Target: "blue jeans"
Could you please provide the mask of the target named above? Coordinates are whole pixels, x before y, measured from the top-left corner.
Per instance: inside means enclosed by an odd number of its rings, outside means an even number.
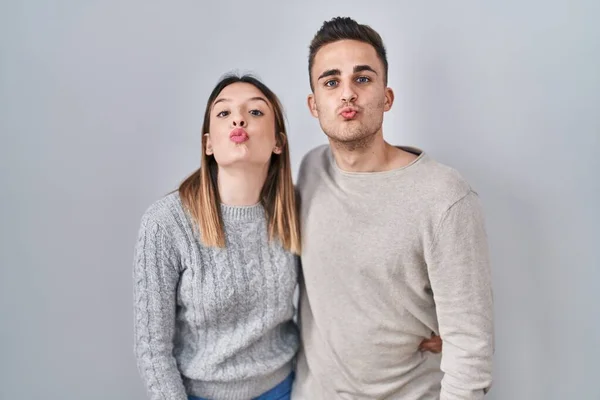
[[[292,372],[288,377],[276,386],[252,400],[290,400],[291,396],[292,386],[294,378],[294,373]],[[210,400],[208,399],[192,396],[188,396],[188,400]]]

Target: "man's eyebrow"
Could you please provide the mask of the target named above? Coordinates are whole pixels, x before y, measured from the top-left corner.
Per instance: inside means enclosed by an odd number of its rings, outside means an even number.
[[[338,69],[329,69],[331,70],[327,70],[321,74],[318,78],[318,80],[319,80],[326,77],[338,75],[341,75],[341,71]]]
[[[375,71],[375,69],[368,65],[356,65],[353,69],[353,73],[356,73],[364,71],[368,71],[372,72],[377,75],[377,71]],[[341,71],[338,69],[329,69],[331,70],[327,70],[321,74],[318,78],[318,80],[319,80],[326,77],[338,75],[341,75]]]
[[[367,65],[356,65],[353,70],[354,73],[356,73],[364,71],[369,71],[375,73],[377,76],[377,73],[371,66]]]

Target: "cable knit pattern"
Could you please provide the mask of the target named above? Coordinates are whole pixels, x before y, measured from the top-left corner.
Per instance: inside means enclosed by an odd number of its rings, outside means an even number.
[[[259,205],[243,207],[221,206],[226,236],[226,248],[207,248],[201,244],[177,193],[173,193],[154,203],[142,217],[134,259],[135,352],[139,370],[152,400],[187,400],[188,395],[216,399],[244,400],[257,396],[278,384],[291,372],[293,358],[298,348],[298,332],[292,320],[294,315],[293,296],[297,278],[296,261],[293,255],[282,248],[278,241],[269,242],[264,209]]]

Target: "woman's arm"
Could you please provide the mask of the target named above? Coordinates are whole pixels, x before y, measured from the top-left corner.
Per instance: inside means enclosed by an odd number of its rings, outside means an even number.
[[[173,353],[173,341],[175,328],[176,290],[179,279],[178,258],[169,238],[157,223],[143,218],[135,251],[134,272],[135,355],[140,373],[152,400],[187,400],[185,389]]]

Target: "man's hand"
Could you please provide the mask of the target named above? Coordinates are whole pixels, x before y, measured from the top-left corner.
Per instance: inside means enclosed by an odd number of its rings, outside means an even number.
[[[442,350],[442,340],[440,336],[437,336],[433,333],[430,339],[425,339],[420,343],[419,348],[420,351],[429,351],[433,353],[440,353]]]

